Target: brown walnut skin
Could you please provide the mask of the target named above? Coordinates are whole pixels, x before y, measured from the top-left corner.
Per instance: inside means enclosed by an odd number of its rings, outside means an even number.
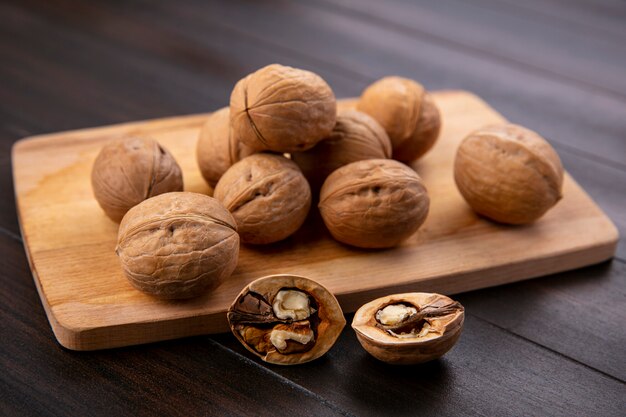
[[[367,159],[380,159],[391,158],[391,143],[385,130],[371,117],[364,113],[353,110],[345,110],[338,113],[336,125],[330,135],[308,151],[295,153],[292,154],[292,159],[301,169],[314,190],[319,190],[325,179],[336,169],[349,163]]]
[[[460,336],[464,322],[464,309],[462,305],[445,296],[431,293],[406,293],[387,296],[372,301],[360,307],[354,315],[352,326],[362,347],[377,359],[392,364],[417,364],[433,360],[442,356],[454,346]],[[404,326],[404,331],[413,326],[424,334],[417,336],[402,338],[395,336],[388,331],[389,326],[382,325],[376,318],[376,313],[387,306],[399,304],[416,307],[417,314],[407,319],[408,325]],[[423,328],[426,323],[428,328]]]
[[[335,343],[346,323],[342,310],[333,294],[320,284],[308,278],[287,274],[267,276],[256,280],[247,285],[238,295],[229,309],[227,315],[230,327],[235,337],[242,343],[245,348],[268,363],[283,365],[291,365],[304,363],[317,359],[326,353]],[[285,289],[303,291],[313,300],[316,311],[311,318],[298,321],[294,321],[277,318],[271,307],[278,292]],[[294,342],[285,353],[279,352],[269,341],[269,332],[273,329],[280,329],[291,324],[301,323],[305,321],[315,321],[314,327],[315,339],[305,347],[298,348]],[[251,297],[256,303],[249,303]],[[242,332],[246,335],[247,339],[242,336]]]
[[[411,162],[421,157],[432,148],[438,138],[441,126],[441,119],[439,111],[432,98],[426,91],[422,85],[410,79],[394,76],[379,79],[365,89],[356,105],[357,110],[367,113],[379,122],[388,134],[393,146],[393,158],[403,162]]]
[[[283,240],[298,230],[305,220],[311,205],[311,193],[309,185],[299,168],[293,161],[279,155],[261,153],[249,156],[234,164],[222,177],[215,188],[214,195],[232,214],[237,223],[242,242],[252,244],[266,244]]]
[[[395,246],[413,234],[420,227],[427,217],[430,202],[427,191],[420,177],[411,168],[395,160],[375,159],[355,162],[344,166],[333,172],[325,181],[320,194],[319,208],[325,224],[332,235],[338,241],[361,248],[387,248]]]
[[[231,123],[233,134],[249,147],[258,151],[268,150],[282,153],[287,152],[303,151],[312,147],[318,142],[329,135],[336,121],[336,100],[333,92],[327,83],[320,77],[312,72],[275,64],[262,68],[242,79],[235,85],[230,100]]]
[[[236,223],[228,211],[215,199],[205,195],[187,192],[165,193],[149,199],[132,208],[124,217],[120,225],[116,251],[125,275],[134,287],[157,298],[166,299],[180,299],[198,296],[217,287],[231,275],[237,264],[239,248],[239,237],[236,231]]]
[[[236,139],[236,136],[232,134],[230,126],[230,112],[228,106],[216,111],[210,115],[201,129],[197,144],[196,153],[199,168],[203,177],[213,189],[226,170],[241,159],[254,153],[254,151]]]
[[[181,169],[171,154],[154,140],[148,138],[132,137],[126,137],[113,140],[103,146],[94,163],[91,175],[92,188],[96,199],[106,215],[114,221],[119,222],[129,209],[148,198],[164,193],[183,190],[183,179]]]
[[[558,155],[548,142],[536,133],[530,130],[514,124],[500,124],[484,127],[472,133],[464,139],[458,148],[454,165],[454,177],[459,191],[474,211],[490,219],[503,223],[517,225],[530,223],[538,219],[562,198],[563,169]]]

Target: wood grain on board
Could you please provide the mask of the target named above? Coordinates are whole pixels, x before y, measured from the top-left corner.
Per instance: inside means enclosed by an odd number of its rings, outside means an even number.
[[[59,342],[70,349],[89,350],[128,345],[227,330],[224,312],[240,289],[250,280],[273,273],[301,274],[319,281],[337,295],[345,311],[352,311],[371,298],[394,292],[411,290],[434,291],[450,294],[507,283],[600,262],[613,256],[618,236],[614,225],[576,183],[566,174],[563,200],[534,225],[519,227],[498,225],[477,217],[463,201],[453,182],[451,169],[456,145],[467,133],[485,124],[503,121],[502,117],[476,96],[462,91],[435,92],[435,98],[443,114],[444,125],[441,137],[435,148],[413,167],[425,180],[431,196],[431,212],[425,225],[399,248],[381,251],[364,251],[342,245],[332,240],[313,211],[305,226],[292,237],[281,243],[263,247],[242,247],[238,266],[231,278],[214,292],[190,301],[170,302],[156,300],[133,289],[123,276],[114,252],[118,226],[104,216],[91,193],[89,177],[92,163],[101,146],[113,137],[129,133],[152,136],[171,151],[183,169],[186,190],[207,193],[211,191],[201,178],[195,163],[195,143],[199,128],[207,115],[179,117],[47,135],[21,140],[13,149],[14,180],[22,232],[36,283],[50,322]]]

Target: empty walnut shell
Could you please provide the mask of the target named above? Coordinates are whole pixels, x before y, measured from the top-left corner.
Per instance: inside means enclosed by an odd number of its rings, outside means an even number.
[[[336,125],[328,138],[323,140],[310,150],[292,154],[292,160],[297,163],[310,183],[313,189],[319,189],[328,175],[338,168],[352,162],[368,159],[382,159],[391,157],[391,143],[385,131],[376,120],[364,113],[354,110],[345,110],[338,113]]]
[[[247,157],[233,165],[222,177],[215,188],[214,195],[232,214],[237,223],[242,242],[254,244],[266,244],[284,239],[298,230],[305,220],[311,205],[311,194],[309,185],[297,165],[292,161],[280,155],[266,154],[256,154]]]
[[[134,287],[156,297],[166,299],[177,299],[194,297],[215,288],[231,275],[237,264],[239,248],[239,237],[236,231],[236,223],[228,211],[214,198],[204,195],[186,192],[176,192],[163,194],[149,199],[132,208],[124,217],[120,225],[116,251],[125,275]]]
[[[439,358],[452,348],[460,336],[464,322],[464,309],[462,305],[443,295],[430,293],[406,293],[387,296],[372,301],[360,307],[354,315],[352,326],[362,347],[376,358],[387,363],[398,364],[417,364]]]
[[[426,188],[417,173],[407,166],[395,160],[373,159],[355,162],[344,166],[333,172],[325,181],[320,194],[319,208],[325,224],[334,238],[343,243],[364,248],[385,248],[395,246],[413,234],[426,219],[430,202]]]
[[[148,138],[132,137],[114,139],[103,146],[94,163],[91,175],[92,188],[96,199],[106,215],[114,221],[119,222],[128,210],[146,199],[163,193],[183,190],[183,181],[181,169],[171,154],[154,140]]]
[[[500,124],[484,127],[474,132],[464,139],[457,151],[454,167],[454,177],[459,190],[467,202],[476,212],[496,221],[511,224],[523,224],[532,222],[539,218],[562,198],[563,168],[557,153],[543,138],[533,131],[514,124]]]
[[[216,111],[210,115],[201,129],[197,145],[196,153],[198,165],[202,175],[209,185],[214,188],[217,183],[225,171],[236,162],[249,155],[254,154],[253,150],[242,143],[232,134],[230,126],[230,115],[229,108],[225,107]]]
[[[235,299],[227,314],[229,324],[233,333],[245,348],[266,362],[283,365],[299,364],[314,360],[325,354],[334,344],[346,323],[340,306],[334,295],[317,282],[303,277],[291,275],[271,275],[254,281],[245,287]]]
[[[366,88],[362,94],[357,104],[357,109],[370,115],[380,123],[388,134],[393,146],[393,158],[405,162],[410,162],[420,157],[432,148],[438,137],[441,125],[440,113],[434,102],[422,85],[412,80],[400,77],[392,76],[380,79]]]
[[[274,64],[262,68],[239,81],[235,86],[230,98],[231,123],[234,135],[251,148],[261,151],[268,150],[284,153],[305,150],[312,147],[318,142],[329,135],[335,123],[336,115],[336,102],[334,94],[328,84],[319,76],[309,71]]]

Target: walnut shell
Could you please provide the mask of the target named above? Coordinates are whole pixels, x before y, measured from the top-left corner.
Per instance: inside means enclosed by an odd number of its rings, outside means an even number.
[[[426,188],[417,173],[407,166],[395,160],[373,159],[355,162],[344,166],[333,172],[325,181],[320,194],[319,208],[325,224],[335,239],[346,244],[364,248],[385,248],[395,246],[413,234],[426,219],[430,202]]]
[[[283,153],[306,150],[330,134],[336,120],[336,100],[333,92],[327,83],[320,77],[312,72],[275,64],[262,68],[239,81],[235,86],[230,98],[231,123],[234,134],[245,144],[258,151],[269,150]]]
[[[410,162],[422,156],[432,148],[438,137],[441,125],[441,119],[439,111],[433,100],[421,84],[409,79],[395,76],[389,76],[381,79],[368,86],[362,94],[357,104],[357,110],[367,113],[379,122],[388,134],[393,146],[393,158],[405,162]]]
[[[196,154],[198,165],[202,175],[209,185],[214,188],[221,177],[228,168],[243,158],[254,153],[254,150],[243,144],[232,134],[230,126],[230,112],[228,106],[216,111],[210,115],[201,129],[197,143]]]
[[[300,228],[307,216],[311,203],[311,194],[309,185],[297,165],[283,156],[263,153],[249,156],[234,164],[222,177],[215,188],[214,195],[232,214],[237,223],[242,242],[254,244],[266,244],[284,239]]]
[[[134,287],[157,298],[168,299],[177,299],[194,297],[215,288],[231,275],[237,264],[239,248],[239,237],[236,231],[236,223],[228,211],[215,199],[205,195],[187,192],[175,192],[163,194],[149,199],[132,208],[124,217],[120,225],[116,251],[125,275]]]
[[[467,202],[476,212],[496,221],[511,224],[523,224],[532,222],[539,218],[562,198],[563,169],[558,155],[545,139],[529,129],[513,124],[500,124],[484,127],[472,133],[464,139],[458,148],[454,165],[454,177],[459,190]]]
[[[227,314],[229,324],[233,333],[245,348],[266,362],[283,365],[301,364],[318,358],[323,355],[333,346],[346,323],[341,307],[332,293],[315,281],[295,275],[272,275],[255,280],[246,286],[235,299]],[[276,298],[281,290],[301,292],[308,298],[309,315],[299,319],[282,319],[277,316]],[[287,330],[299,335],[307,330],[313,333],[313,338],[305,344],[290,340],[282,351],[273,344],[271,335],[274,330]]]
[[[297,163],[310,183],[313,189],[319,189],[326,177],[338,168],[349,163],[367,159],[380,159],[391,158],[391,143],[387,134],[376,120],[364,113],[354,110],[345,110],[338,113],[336,125],[330,135],[308,151],[295,153],[292,154],[292,160]]]
[[[183,181],[181,169],[171,154],[154,140],[148,138],[132,137],[126,137],[113,140],[103,146],[94,163],[91,175],[92,188],[96,199],[106,215],[114,221],[119,222],[128,210],[148,198],[164,193],[183,190]]]
[[[443,295],[430,293],[406,293],[387,296],[372,301],[360,307],[354,315],[352,326],[362,347],[376,358],[387,363],[398,364],[417,364],[439,358],[452,348],[460,336],[464,322],[464,309],[462,305]],[[379,313],[388,306],[402,306],[407,307],[405,315],[397,314],[391,319],[398,319],[397,323],[389,322],[381,322]]]

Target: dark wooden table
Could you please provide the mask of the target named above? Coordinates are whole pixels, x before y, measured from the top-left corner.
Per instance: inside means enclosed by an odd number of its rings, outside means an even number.
[[[398,74],[418,79],[431,89],[458,88],[474,91],[511,120],[544,133],[558,150],[568,171],[590,193],[626,237],[626,4],[619,0],[440,0],[436,2],[401,0],[311,0],[294,4],[284,1],[124,1],[80,2],[19,0],[0,3],[0,344],[0,415],[412,415],[626,415],[626,245],[622,238],[615,260],[572,272],[457,296],[468,312],[464,334],[455,349],[439,361],[416,367],[391,367],[375,361],[360,348],[351,330],[346,329],[334,349],[322,359],[303,366],[285,368],[265,365],[249,356],[230,335],[200,337],[108,351],[80,353],[65,350],[56,343],[39,300],[24,253],[14,206],[10,153],[12,142],[29,135],[137,120],[209,111],[224,105],[236,80],[267,63],[277,62],[315,70],[331,84],[338,96],[357,96],[365,85],[386,74]]]

